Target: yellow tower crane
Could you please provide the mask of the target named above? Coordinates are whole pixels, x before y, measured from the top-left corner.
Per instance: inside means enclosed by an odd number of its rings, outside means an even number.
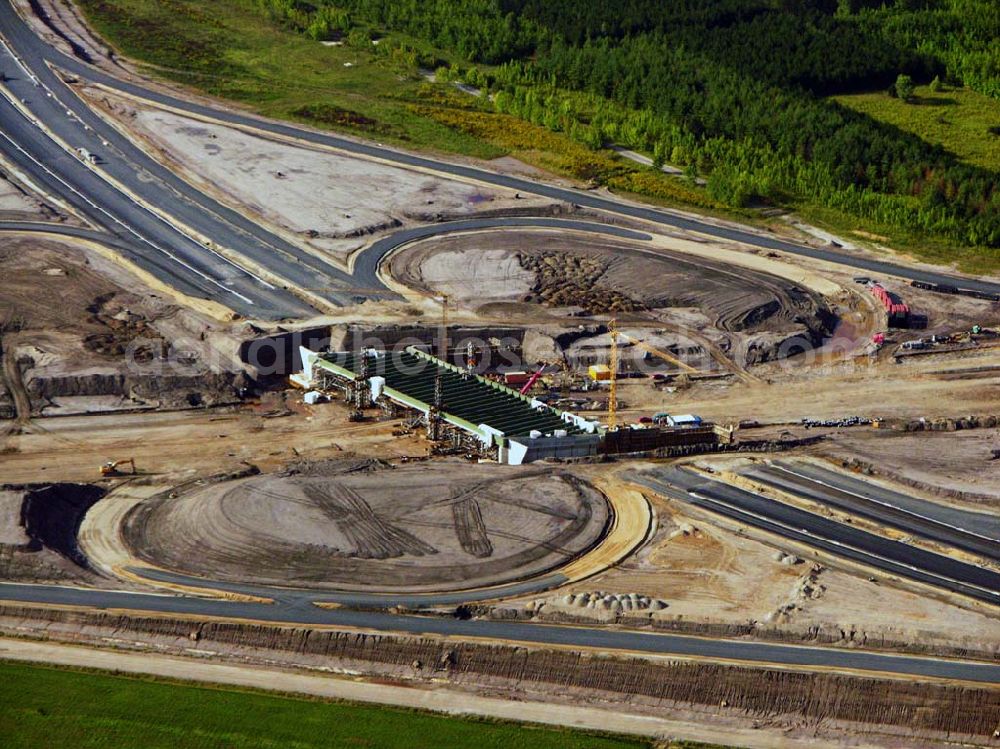
[[[638,347],[650,353],[666,362],[674,365],[690,374],[698,374],[699,370],[682,361],[675,356],[671,354],[656,348],[636,338],[620,332],[619,331],[618,335],[631,342]]]
[[[619,362],[619,356],[618,337],[622,338],[644,350],[690,374],[698,374],[699,370],[682,361],[677,357],[618,330],[616,319],[612,318],[609,323],[608,332],[610,339],[609,366],[610,373],[609,388],[609,397],[607,409],[608,430],[617,429],[617,382]]]
[[[608,404],[608,429],[613,430],[617,429],[617,372],[619,363],[618,348],[618,337],[617,320],[613,317],[609,323],[610,347],[609,358],[610,384]]]

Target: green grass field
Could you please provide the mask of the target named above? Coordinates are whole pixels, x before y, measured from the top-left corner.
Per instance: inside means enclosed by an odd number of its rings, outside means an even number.
[[[0,745],[7,749],[41,749],[48,747],[135,749],[309,749],[315,747],[348,747],[451,748],[530,747],[534,749],[622,749],[651,746],[648,742],[619,737],[501,722],[449,717],[377,706],[320,701],[219,687],[210,687],[4,662],[0,662]]]
[[[918,136],[927,142],[938,144],[968,163],[994,170],[1000,170],[1000,101],[968,89],[955,89],[947,86],[935,93],[927,86],[918,86],[913,103],[908,103],[884,93],[875,93],[839,96],[835,100],[854,110]]]
[[[327,46],[271,22],[248,0],[83,0],[78,4],[99,33],[124,54],[150,66],[151,72],[219,97],[241,102],[265,115],[329,127],[388,142],[488,158],[503,155],[503,151],[469,135],[447,127],[414,111],[421,101],[423,80],[416,68],[377,56],[373,51],[344,46]],[[334,117],[323,116],[337,110],[347,114]],[[318,110],[315,117],[305,113],[310,109]]]

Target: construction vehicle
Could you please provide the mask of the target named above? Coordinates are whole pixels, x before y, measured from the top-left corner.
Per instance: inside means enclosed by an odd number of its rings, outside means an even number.
[[[528,394],[532,388],[541,376],[545,368],[543,363],[531,376],[518,393],[523,396]]]
[[[636,338],[618,331],[618,336],[630,342],[634,345],[646,352],[664,361],[677,367],[690,374],[698,374],[699,370],[685,363],[675,356],[652,346]]]
[[[100,466],[99,472],[102,477],[107,477],[127,475],[135,475],[137,471],[134,458],[114,461],[109,461]],[[120,468],[126,465],[130,466],[131,471],[127,474]]]
[[[617,386],[619,359],[618,341],[619,337],[631,343],[642,350],[660,359],[681,369],[683,374],[698,374],[699,370],[687,364],[674,355],[652,346],[634,337],[619,331],[617,327],[617,320],[613,318],[609,323],[608,332],[610,339],[609,363],[607,367],[609,386],[609,396],[607,409],[608,426],[609,430],[617,429]],[[591,367],[591,379],[606,379],[603,375],[605,369],[598,367]]]

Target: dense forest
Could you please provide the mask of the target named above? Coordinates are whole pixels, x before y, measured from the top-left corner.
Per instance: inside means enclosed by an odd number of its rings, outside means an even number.
[[[989,0],[543,0],[253,0],[264,12],[317,38],[345,38],[363,42],[379,31],[397,31],[430,44],[454,64],[439,72],[489,90],[496,109],[569,134],[594,149],[612,142],[636,148],[707,178],[710,197],[730,205],[816,203],[882,225],[940,235],[965,244],[1000,247],[1000,177],[994,172],[964,164],[942,149],[843,107],[824,97],[850,91],[889,90],[905,98],[911,95],[910,80],[962,85],[1000,98],[1000,3]]]

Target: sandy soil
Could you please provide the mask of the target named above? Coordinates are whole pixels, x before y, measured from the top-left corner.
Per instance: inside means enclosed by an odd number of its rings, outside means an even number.
[[[0,489],[0,580],[19,581],[40,581],[60,583],[75,582],[96,583],[97,577],[85,564],[72,537],[76,521],[101,494],[99,489],[69,485],[46,486],[40,485],[29,489],[20,488]]]
[[[42,240],[19,237],[5,240],[0,251],[0,271],[5,279],[0,291],[0,308],[21,319],[26,327],[37,329],[51,328],[61,332],[68,327],[75,332],[85,330],[86,307],[98,296],[123,291],[117,282],[123,281],[120,272],[117,278],[108,276],[106,267],[98,268],[96,262],[71,243],[48,239]],[[61,304],[43,303],[47,300],[59,299]]]
[[[47,15],[56,28],[89,56],[92,63],[99,67],[111,72],[121,73],[124,68],[115,65],[107,58],[108,47],[86,24],[73,4],[64,0],[36,0],[35,5]],[[13,0],[12,4],[18,7],[21,16],[26,19],[33,32],[71,58],[75,53],[73,47],[64,37],[57,34],[36,14],[30,0]]]
[[[632,593],[666,601],[667,607],[658,616],[746,622],[750,619],[765,620],[785,602],[798,579],[808,572],[800,566],[787,566],[775,561],[773,549],[686,515],[682,506],[664,501],[655,495],[649,494],[657,515],[657,529],[654,537],[635,554],[613,570],[572,587],[569,591],[580,593],[598,590],[624,594]]]
[[[543,600],[542,616],[561,613],[604,621],[614,620],[614,612],[566,604],[564,593],[607,593],[621,597],[631,594],[662,601],[666,607],[644,612],[653,619],[695,621],[743,625],[750,621],[807,636],[814,628],[836,636],[841,630],[845,641],[876,643],[881,640],[923,643],[988,650],[996,648],[997,617],[868,581],[862,576],[801,561],[775,538],[766,543],[734,530],[728,523],[647,491],[657,514],[657,532],[638,552],[612,570],[566,588]]]
[[[345,460],[324,466],[318,475],[268,475],[162,495],[132,509],[124,519],[123,537],[135,555],[156,566],[202,576],[244,582],[380,590],[434,590],[479,587],[533,576],[565,563],[600,540],[608,521],[607,505],[600,494],[571,475],[542,468],[513,470],[497,466],[444,464],[404,466],[392,469]]]
[[[977,510],[987,506],[1000,510],[1000,460],[991,459],[992,451],[1000,446],[1000,433],[994,428],[947,433],[900,433],[884,431],[845,434],[829,447],[828,452],[836,459],[858,459],[872,465],[878,473],[888,477],[902,477],[923,487],[933,495],[969,500]]]
[[[135,564],[135,559],[126,546],[121,536],[121,524],[126,514],[135,506],[163,490],[163,486],[151,485],[141,485],[131,482],[125,482],[111,491],[91,508],[84,516],[77,535],[80,550],[93,568],[112,578],[121,576],[123,568]]]
[[[0,491],[0,546],[19,546],[27,544],[30,540],[20,523],[21,509],[23,497],[23,491]]]
[[[7,437],[12,452],[3,456],[4,480],[9,482],[60,481],[94,481],[99,465],[107,460],[135,456],[142,480],[170,485],[186,480],[241,470],[249,462],[267,472],[297,458],[329,458],[341,454],[346,446],[374,457],[391,458],[426,455],[426,442],[412,438],[396,438],[390,434],[396,422],[349,423],[346,410],[330,406],[304,407],[296,400],[288,403],[293,409],[288,416],[272,418],[268,414],[282,413],[285,406],[280,397],[267,397],[261,406],[222,410],[166,412],[67,417],[36,422],[27,433]]]
[[[32,219],[37,220],[44,211],[44,203],[34,196],[27,192],[5,175],[0,181],[0,219],[7,220],[17,220]]]
[[[730,331],[791,329],[796,318],[810,316],[821,303],[790,282],[764,272],[745,269],[735,272],[723,264],[700,258],[695,260],[663,248],[652,249],[645,243],[567,232],[486,231],[425,241],[402,250],[390,262],[390,273],[400,281],[430,289],[453,283],[458,301],[479,305],[485,300],[522,301],[525,283],[537,282],[538,272],[529,272],[517,256],[540,257],[542,267],[554,269],[553,283],[580,284],[579,299],[562,302],[587,306],[592,290],[602,288],[625,295],[648,308],[681,307],[703,307],[719,327]],[[492,267],[486,269],[481,252],[488,252]],[[468,282],[469,286],[463,289],[459,282]]]
[[[173,299],[145,286],[122,268],[71,241],[16,236],[7,240],[0,249],[0,272],[5,280],[0,289],[0,322],[5,324],[4,344],[19,361],[35,412],[61,414],[90,409],[132,408],[159,404],[169,393],[146,392],[147,402],[137,395],[132,398],[113,382],[126,376],[137,382],[183,378],[203,372],[239,372],[237,336],[228,328],[196,312],[179,307]],[[60,400],[64,398],[97,397],[93,403]]]
[[[672,393],[654,389],[649,380],[625,380],[619,383],[619,398],[626,405],[622,416],[632,418],[655,411],[694,413],[722,423],[735,423],[741,420],[757,420],[763,423],[846,417],[851,415],[914,418],[953,417],[970,414],[1000,414],[1000,351],[974,351],[961,356],[924,358],[902,366],[884,361],[869,364],[866,360],[850,360],[828,365],[795,358],[774,366],[775,373],[767,375],[772,384],[745,384],[728,381],[700,383]],[[990,369],[967,377],[945,378],[935,373],[947,365]],[[836,430],[824,429],[823,434]]]
[[[893,640],[920,643],[938,643],[978,649],[995,649],[1000,625],[998,618],[909,592],[873,583],[839,570],[823,570],[818,579],[823,588],[822,595],[815,599],[799,596],[790,600],[796,607],[782,614],[781,620],[800,630],[806,630],[810,627],[840,628],[848,638],[862,644],[867,640],[870,644],[882,637]]]
[[[390,260],[390,274],[407,285],[450,296],[456,305],[475,308],[494,302],[505,302],[519,299],[530,291],[535,274],[521,267],[514,255],[503,249],[495,248],[489,238],[496,239],[495,235],[472,234],[460,239],[441,240],[455,247],[453,252],[435,252],[427,245],[439,243],[422,242],[397,254]]]
[[[17,169],[0,154],[0,221],[35,221],[64,222],[78,225],[84,223],[69,212],[64,204],[40,194],[22,178]]]
[[[370,241],[370,235],[418,221],[432,219],[437,215],[463,215],[486,209],[502,208],[516,203],[513,191],[478,186],[310,146],[304,142],[292,144],[252,134],[237,129],[146,106],[103,90],[86,89],[86,97],[125,130],[151,148],[151,152],[203,190],[240,210],[266,221],[296,241],[341,261]],[[518,208],[546,201],[525,199],[516,201]]]

